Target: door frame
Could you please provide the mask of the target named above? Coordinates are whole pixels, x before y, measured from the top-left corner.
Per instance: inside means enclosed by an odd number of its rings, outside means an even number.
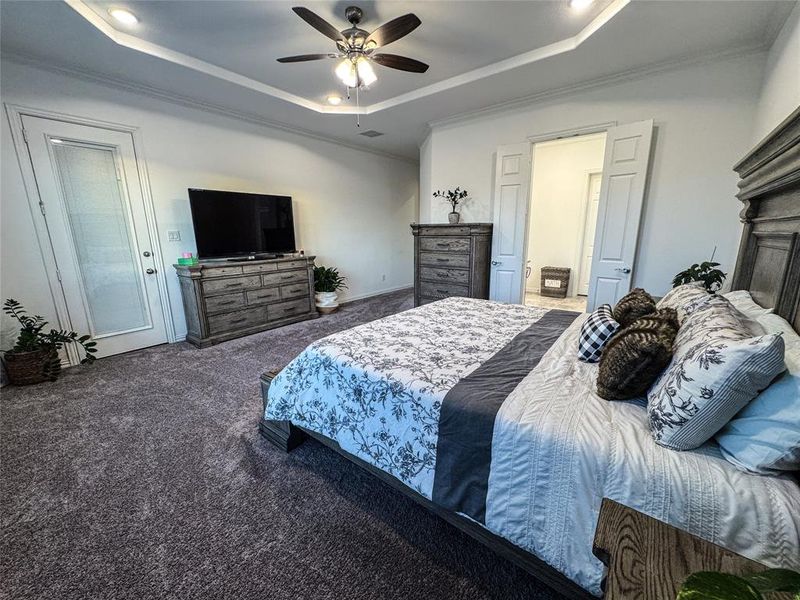
[[[109,130],[130,135],[134,150],[136,164],[154,263],[157,272],[156,278],[168,344],[177,342],[171,308],[150,182],[143,150],[144,145],[140,128],[133,126],[7,103],[3,103],[10,126],[12,140],[22,176],[24,188],[53,302],[55,307],[59,328],[72,330],[72,326],[65,294],[61,284],[60,274],[45,215],[44,204],[39,192],[23,127],[23,116],[35,117]],[[80,362],[77,350],[69,345],[67,355],[70,366]]]
[[[581,210],[581,220],[582,224],[577,241],[576,248],[578,249],[575,260],[576,270],[575,286],[578,286],[582,277],[582,267],[586,243],[586,232],[589,202],[589,194],[591,190],[591,181],[593,176],[598,175],[602,175],[602,169],[590,169],[585,171],[585,180],[584,201]],[[589,266],[589,273],[591,273],[591,263]],[[581,295],[576,292],[576,296]]]
[[[524,255],[527,261],[529,253],[530,240],[529,239],[531,212],[534,190],[534,181],[533,172],[535,159],[534,146],[538,143],[605,132],[609,129],[618,125],[617,120],[565,129],[528,135],[526,138],[530,145],[530,178],[526,214],[526,226],[523,244]],[[522,294],[519,303],[525,304],[525,270],[523,269],[521,274],[522,278]],[[587,176],[587,187],[589,178]],[[583,219],[585,223],[585,213]]]

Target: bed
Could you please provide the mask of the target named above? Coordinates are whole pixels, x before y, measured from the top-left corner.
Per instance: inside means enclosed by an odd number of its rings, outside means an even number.
[[[800,569],[800,487],[793,476],[756,476],[736,469],[711,442],[694,451],[676,452],[656,445],[650,436],[644,401],[606,402],[595,394],[596,365],[576,361],[577,336],[585,315],[463,298],[450,298],[351,329],[315,342],[278,374],[266,374],[262,379],[265,408],[260,431],[270,442],[288,451],[310,435],[333,448],[573,599],[599,596],[604,566],[592,555],[592,540],[602,497],[608,497],[763,563]],[[733,287],[750,291],[754,299],[800,329],[800,109],[737,165],[744,227]]]

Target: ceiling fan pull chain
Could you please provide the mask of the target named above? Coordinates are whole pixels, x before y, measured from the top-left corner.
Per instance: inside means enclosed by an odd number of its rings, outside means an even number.
[[[357,86],[356,91],[357,115],[357,127],[360,128],[360,108],[359,93],[359,89]]]

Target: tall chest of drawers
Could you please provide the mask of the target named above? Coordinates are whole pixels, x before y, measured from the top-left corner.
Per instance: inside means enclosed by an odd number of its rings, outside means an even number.
[[[411,229],[414,236],[415,254],[415,305],[417,306],[448,297],[456,296],[488,299],[492,236],[492,223],[471,223],[469,224],[412,224]]]
[[[201,348],[224,341],[318,316],[314,301],[314,256],[302,256],[280,259],[233,262],[205,262],[195,266],[174,265],[179,279],[187,325],[187,341]]]

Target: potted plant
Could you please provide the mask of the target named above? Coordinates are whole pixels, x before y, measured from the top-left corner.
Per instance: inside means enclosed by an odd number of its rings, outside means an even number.
[[[677,287],[680,285],[698,281],[701,282],[709,294],[715,294],[722,286],[723,282],[727,275],[717,268],[721,263],[706,261],[701,263],[695,264],[683,271],[677,274],[673,280],[673,287]]]
[[[92,363],[96,358],[96,342],[90,340],[90,335],[80,336],[76,333],[52,329],[48,332],[43,331],[48,323],[40,316],[29,316],[21,303],[13,299],[6,299],[2,310],[20,323],[20,331],[14,347],[4,353],[4,361],[9,381],[16,385],[25,385],[39,383],[47,380],[55,381],[60,373],[60,360],[57,352],[67,344],[76,344],[82,347],[85,356],[80,363]]]
[[[338,309],[338,299],[337,290],[347,288],[345,282],[346,278],[340,275],[337,269],[332,267],[316,266],[314,269],[315,291],[316,306],[319,311],[324,314],[328,314],[334,312]]]
[[[457,211],[457,207],[467,198],[468,192],[457,187],[455,190],[448,190],[444,191],[438,190],[434,193],[432,197],[441,198],[448,202],[452,206],[452,211],[449,213],[448,218],[450,224],[457,224],[460,220],[460,215]]]

